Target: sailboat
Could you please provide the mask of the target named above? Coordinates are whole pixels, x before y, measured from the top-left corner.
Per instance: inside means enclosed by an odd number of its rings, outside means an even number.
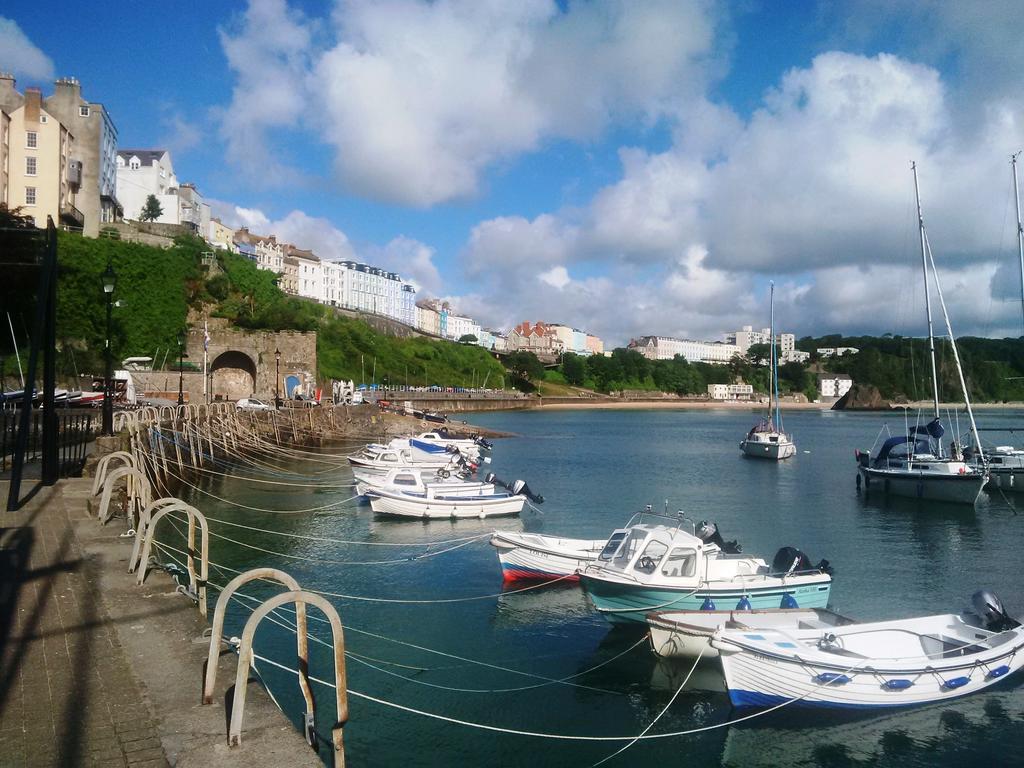
[[[940,501],[974,504],[988,478],[983,455],[981,466],[966,462],[953,441],[949,456],[943,456],[941,439],[945,431],[940,421],[937,370],[930,297],[929,274],[932,278],[942,311],[968,414],[972,433],[977,444],[977,429],[956,344],[923,220],[916,163],[912,163],[925,288],[925,300],[933,390],[933,418],[926,425],[910,428],[907,434],[890,437],[882,446],[877,455],[872,459],[870,452],[856,451],[858,466],[858,485],[863,481],[866,491],[878,490],[886,494]]]
[[[752,428],[740,443],[740,449],[748,456],[773,460],[783,460],[796,454],[796,447],[790,436],[783,431],[781,411],[779,404],[777,359],[774,326],[774,284],[771,282],[770,360],[771,376],[767,416]]]
[[[972,464],[986,466],[989,472],[991,486],[1002,490],[1024,492],[1024,450],[1010,445],[1004,445],[971,453]],[[1017,169],[1017,160],[1021,153],[1019,151],[1011,156],[1011,164],[1017,216],[1017,233],[1020,269],[1022,310],[1024,308],[1024,226],[1022,226]]]

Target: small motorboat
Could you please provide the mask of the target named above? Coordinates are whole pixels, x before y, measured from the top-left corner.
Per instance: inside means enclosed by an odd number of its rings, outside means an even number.
[[[718,652],[709,642],[718,628],[759,630],[764,629],[820,629],[851,624],[854,620],[825,609],[811,608],[756,610],[749,608],[749,601],[741,600],[735,610],[684,610],[651,612],[647,617],[650,644],[654,653],[665,658],[697,658],[710,659],[718,657]]]
[[[520,533],[496,531],[489,541],[496,549],[505,582],[523,579],[545,580],[566,577],[565,581],[577,581],[579,571],[595,560],[605,545],[605,540],[572,539],[529,533]]]
[[[375,513],[405,518],[432,519],[481,518],[518,515],[528,501],[543,503],[543,497],[534,493],[522,479],[507,484],[490,473],[484,481],[504,489],[500,491],[496,488],[490,493],[467,496],[446,493],[443,487],[428,486],[424,492],[397,491],[380,489],[368,489],[366,494]]]
[[[898,620],[809,629],[762,629],[719,628],[710,641],[718,651],[731,702],[738,707],[768,707],[784,703],[810,707],[871,708],[924,704],[959,697],[985,689],[1024,666],[1024,629],[1018,621],[1008,616],[999,599],[988,591],[978,591],[972,598],[973,610],[959,614],[945,614]]]
[[[400,467],[412,467],[425,470],[451,469],[458,458],[462,458],[458,452],[450,453],[443,449],[414,454],[412,448],[393,448],[376,445],[369,445],[359,452],[347,458],[354,471],[358,470],[364,476],[374,474],[383,475],[392,469]]]
[[[364,496],[376,490],[401,491],[419,493],[426,493],[428,489],[448,495],[471,496],[492,495],[496,492],[507,493],[506,489],[487,481],[470,481],[463,479],[462,472],[453,477],[447,470],[439,470],[426,478],[420,470],[409,468],[395,468],[383,475],[368,475],[357,479],[355,487],[358,494]]]
[[[714,523],[702,522],[699,527],[681,513],[675,516],[653,513],[649,508],[635,515],[625,527],[614,531],[597,558],[581,572],[581,582],[596,609],[612,622],[645,622],[647,614],[655,610],[716,609],[716,604],[735,605],[745,597],[752,608],[826,608],[832,580],[829,562],[824,560],[815,566],[801,550],[791,547],[780,548],[770,567],[762,558],[743,556],[736,542],[724,542]]]

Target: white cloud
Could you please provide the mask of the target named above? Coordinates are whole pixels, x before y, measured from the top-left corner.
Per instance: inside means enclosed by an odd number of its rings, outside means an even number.
[[[309,100],[305,89],[315,25],[284,0],[250,0],[249,7],[234,27],[219,30],[221,43],[230,68],[237,75],[230,105],[220,111],[221,135],[227,147],[227,158],[250,179],[281,185],[298,183],[303,176],[283,158],[278,147],[271,148],[267,141],[267,131],[300,128],[307,125]]]
[[[0,16],[0,71],[6,71],[38,83],[44,81],[52,81],[54,77],[54,65],[51,59],[29,40],[16,22],[10,19]]]
[[[477,195],[484,172],[501,160],[538,149],[547,138],[589,139],[599,137],[607,126],[621,119],[638,117],[651,122],[697,99],[706,84],[718,20],[709,3],[632,2],[575,3],[563,8],[553,0],[528,0],[512,3],[482,3],[475,0],[353,0],[339,4],[332,17],[332,43],[319,33],[321,25],[299,14],[282,0],[252,0],[242,22],[221,36],[223,47],[238,80],[230,107],[224,112],[223,131],[231,159],[241,166],[279,162],[266,145],[268,132],[314,127],[320,140],[334,149],[336,176],[346,188],[358,194],[414,206],[427,206]]]
[[[665,152],[621,149],[622,179],[597,192],[585,209],[544,214],[532,220],[505,216],[476,226],[463,255],[467,266],[486,264],[486,284],[499,306],[489,311],[503,317],[514,307],[574,309],[581,319],[623,341],[631,332],[716,337],[743,324],[763,325],[767,316],[766,278],[783,278],[776,291],[780,321],[799,334],[843,330],[920,332],[917,314],[908,312],[908,296],[921,296],[911,159],[919,160],[925,218],[936,257],[946,277],[947,298],[957,333],[1013,332],[1019,325],[1004,300],[994,301],[990,292],[999,246],[1011,237],[1006,222],[1009,151],[1024,144],[1021,105],[1000,100],[979,111],[970,142],[956,129],[947,89],[936,70],[886,54],[870,57],[835,52],[819,55],[807,68],[789,70],[747,122],[706,106],[708,114],[725,114],[721,135],[683,125],[675,132],[676,143]],[[614,291],[573,304],[576,281],[553,295],[551,283],[523,278],[550,275],[570,263],[610,277]]]
[[[558,265],[545,272],[539,273],[538,278],[541,282],[560,290],[563,289],[572,282],[568,272],[564,266]]]
[[[436,253],[435,249],[415,239],[403,236],[399,236],[393,239],[382,248],[369,249],[361,256],[367,262],[379,265],[399,273],[403,279],[411,282],[419,290],[435,296],[443,291],[442,278],[433,260]]]

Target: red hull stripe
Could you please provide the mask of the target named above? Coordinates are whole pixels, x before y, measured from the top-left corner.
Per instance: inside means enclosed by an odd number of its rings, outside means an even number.
[[[574,581],[578,581],[578,575],[575,574],[567,576],[562,574],[551,573],[533,569],[518,567],[503,566],[503,573],[504,581],[507,582],[518,580],[541,580],[562,579],[563,582]]]

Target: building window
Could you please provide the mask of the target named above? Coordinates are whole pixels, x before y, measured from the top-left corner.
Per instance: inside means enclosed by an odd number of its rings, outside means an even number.
[[[26,175],[33,176],[37,175],[37,158],[34,156],[27,156],[26,159],[26,167],[25,171]]]
[[[47,123],[48,120],[47,115],[43,114],[42,113],[39,117],[39,121],[42,125],[43,124]]]
[[[88,117],[90,114],[90,106],[81,105],[79,109],[80,117]]]
[[[25,187],[25,205],[36,205],[36,187]]]
[[[26,134],[26,148],[37,148],[38,144],[38,136],[37,132],[33,131],[27,131]]]

